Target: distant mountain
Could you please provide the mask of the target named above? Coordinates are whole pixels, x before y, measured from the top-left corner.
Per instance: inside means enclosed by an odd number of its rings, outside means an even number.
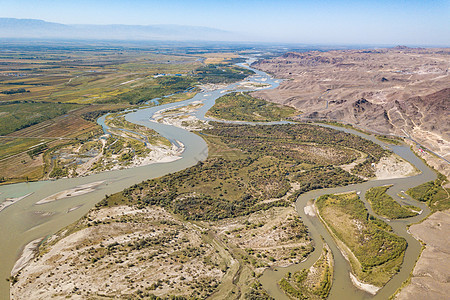
[[[48,22],[42,20],[30,19],[0,18],[0,38],[26,38],[49,39],[85,39],[108,40],[174,40],[178,41],[185,40],[218,41],[231,41],[242,40],[237,34],[222,30],[206,27],[174,25],[148,25],[144,26],[138,25],[70,25]]]

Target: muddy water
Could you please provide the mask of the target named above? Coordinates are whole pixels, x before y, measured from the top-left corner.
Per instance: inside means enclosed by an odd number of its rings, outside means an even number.
[[[0,186],[0,201],[10,198],[19,197],[32,192],[33,194],[1,211],[0,220],[0,299],[7,299],[9,295],[9,285],[4,279],[8,277],[12,268],[24,245],[35,239],[48,236],[79,219],[83,215],[107,194],[111,194],[144,180],[157,177],[184,169],[193,165],[207,157],[207,145],[199,136],[182,129],[149,121],[152,115],[159,110],[177,107],[201,100],[205,105],[193,114],[202,120],[206,112],[214,103],[216,99],[232,90],[245,90],[237,83],[215,91],[198,93],[193,99],[134,111],[126,115],[127,120],[153,129],[172,142],[181,142],[186,147],[180,160],[166,163],[156,163],[151,165],[130,169],[106,172],[85,177]],[[354,289],[348,277],[349,266],[340,253],[332,240],[317,218],[306,217],[302,209],[308,201],[325,193],[332,193],[358,189],[363,195],[365,190],[373,186],[388,184],[396,184],[390,191],[392,195],[409,187],[434,179],[435,175],[406,147],[392,147],[375,140],[378,143],[391,148],[398,154],[414,164],[423,174],[411,178],[370,182],[348,187],[316,191],[302,195],[297,202],[297,210],[309,229],[318,249],[321,249],[321,235],[329,245],[335,258],[335,279],[331,292],[332,299],[359,299],[370,298],[369,294]],[[419,253],[420,245],[406,233],[406,223],[418,220],[427,214],[426,207],[420,206],[425,210],[422,215],[406,221],[389,222],[398,234],[408,239],[409,245],[405,259],[405,264],[400,273],[376,296],[381,299],[388,297],[408,276]],[[267,270],[261,279],[265,288],[278,299],[286,298],[277,287],[276,283],[286,272],[290,272],[311,266],[320,255],[320,251],[316,250],[304,263],[274,270]],[[58,192],[96,181],[105,181],[94,192],[72,197],[41,205],[35,205],[39,200]],[[249,81],[268,84],[270,89],[277,87],[279,82],[263,72],[251,69],[257,73]],[[335,127],[339,130],[350,131],[342,128]],[[70,210],[79,206],[78,210]],[[374,137],[363,136],[370,139]]]

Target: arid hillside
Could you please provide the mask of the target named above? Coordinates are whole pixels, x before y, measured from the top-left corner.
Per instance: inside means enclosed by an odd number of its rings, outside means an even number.
[[[289,52],[280,57],[257,62],[252,66],[285,79],[277,89],[253,92],[253,95],[267,100],[292,106],[304,112],[297,118],[308,119],[330,119],[352,124],[361,128],[382,133],[392,133],[404,136],[409,135],[415,140],[449,160],[450,160],[450,120],[448,112],[450,104],[450,48],[432,49],[398,47],[390,49],[358,50],[349,50],[322,52],[315,51],[303,53]]]

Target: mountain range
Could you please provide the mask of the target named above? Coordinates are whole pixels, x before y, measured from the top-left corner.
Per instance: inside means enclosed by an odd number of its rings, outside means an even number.
[[[0,18],[0,38],[22,38],[45,39],[84,39],[107,40],[170,40],[179,41],[188,40],[211,41],[231,41],[240,40],[240,37],[235,33],[214,28],[195,26],[171,25],[120,25],[116,24],[110,25],[72,25],[48,22],[42,20],[30,19]]]

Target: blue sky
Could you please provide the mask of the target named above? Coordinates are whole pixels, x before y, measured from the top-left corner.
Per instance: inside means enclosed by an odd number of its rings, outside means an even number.
[[[67,24],[129,24],[135,25],[168,24],[207,26],[245,34],[248,39],[254,41],[308,43],[335,44],[376,44],[439,45],[450,46],[450,0],[441,1],[429,0],[425,1],[405,0],[340,1],[336,0],[321,1],[265,0],[208,0],[177,1],[163,0],[156,1],[150,0],[76,0],[72,1],[60,0],[0,0],[0,17],[32,18]]]

